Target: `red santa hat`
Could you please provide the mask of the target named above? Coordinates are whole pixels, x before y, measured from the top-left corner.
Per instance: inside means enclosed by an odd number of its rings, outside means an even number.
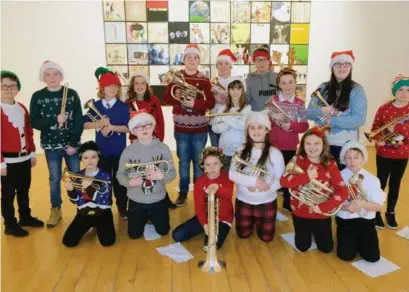
[[[154,117],[151,114],[147,113],[145,109],[141,109],[143,110],[135,111],[131,111],[130,115],[130,119],[128,123],[128,127],[131,132],[135,127],[136,127],[140,125],[146,124],[150,122],[151,123],[152,123],[154,127],[156,125],[156,121]]]
[[[58,63],[48,60],[41,65],[39,72],[39,77],[40,81],[44,82],[44,75],[45,71],[49,69],[53,69],[59,71],[63,79],[64,77],[64,73],[63,69]]]
[[[121,86],[121,82],[117,73],[115,73],[103,67],[99,67],[95,72],[95,76],[97,79],[99,83],[99,89],[101,89],[101,90],[106,87],[112,85],[116,85]]]
[[[220,51],[216,59],[216,64],[220,61],[226,61],[231,65],[229,66],[233,66],[233,63],[237,61],[237,59],[233,53],[230,49],[225,49],[221,51]]]
[[[350,50],[348,51],[333,52],[331,56],[330,67],[331,68],[337,63],[350,63],[352,68],[355,60],[355,58],[352,50]]]
[[[196,44],[188,44],[185,49],[184,52],[184,56],[185,56],[189,54],[196,54],[200,59],[200,49],[198,45]]]

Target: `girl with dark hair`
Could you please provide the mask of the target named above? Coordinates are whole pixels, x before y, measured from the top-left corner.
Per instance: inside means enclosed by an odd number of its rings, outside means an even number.
[[[269,133],[271,130],[271,124],[268,115],[264,110],[260,112],[252,112],[247,118],[245,123],[246,139],[244,146],[240,146],[235,153],[244,163],[232,161],[229,174],[230,179],[237,184],[237,194],[235,206],[236,232],[239,238],[246,238],[253,235],[254,225],[256,225],[257,234],[260,239],[265,242],[269,242],[274,238],[275,228],[275,222],[277,210],[277,191],[280,187],[279,179],[283,173],[284,169],[284,160],[280,151],[276,148],[271,146],[269,139]],[[262,173],[255,173],[255,168],[264,170]]]
[[[332,72],[330,81],[322,83],[317,90],[327,102],[328,106],[324,106],[323,102],[313,93],[308,107],[307,114],[308,119],[313,121],[320,126],[325,124],[331,126],[331,132],[327,138],[330,146],[330,150],[341,170],[346,167],[339,162],[339,156],[342,146],[348,141],[359,141],[359,128],[365,123],[367,111],[367,98],[362,86],[352,80],[352,69],[354,64],[355,58],[352,51],[344,51],[342,52],[334,52],[331,58],[330,67]]]

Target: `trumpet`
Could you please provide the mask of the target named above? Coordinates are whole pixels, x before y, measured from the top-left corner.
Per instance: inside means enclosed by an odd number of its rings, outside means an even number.
[[[89,99],[84,105],[84,109],[90,109],[94,111],[96,115],[97,116],[93,116],[88,110],[88,113],[86,114],[90,119],[92,122],[96,122],[104,118],[108,118],[106,116],[102,115],[95,105],[95,100],[93,99]],[[98,132],[104,128],[104,126],[100,127],[95,130]],[[108,134],[107,138],[111,137],[113,134],[113,132],[112,132]]]
[[[362,182],[364,178],[364,175],[360,174],[354,174],[354,175],[350,177],[349,181],[348,190],[350,197],[350,201],[353,200],[363,200],[368,202],[368,196],[362,185]],[[359,216],[365,216],[368,212],[368,211],[364,209],[360,209],[362,210],[358,211]]]
[[[313,92],[312,96],[315,96],[322,104],[320,105],[315,103],[313,106],[315,108],[325,106],[330,106],[330,105],[325,99],[322,95],[320,91],[318,89]],[[320,121],[322,121],[322,123],[325,119],[325,117],[320,117]]]
[[[62,180],[64,181],[68,179],[70,179],[71,180],[73,185],[76,190],[83,191],[82,182],[84,180],[88,180],[92,181],[92,185],[91,185],[96,191],[100,191],[102,186],[105,186],[105,189],[108,190],[108,188],[111,183],[110,181],[106,180],[96,179],[93,177],[82,175],[77,174],[70,171],[69,171],[66,166],[65,168],[62,175]]]
[[[257,176],[259,177],[273,179],[273,176],[264,169],[264,168],[253,165],[242,159],[241,159],[237,153],[235,153],[232,158],[231,162],[231,166],[236,172],[247,175],[252,176]],[[251,170],[251,174],[243,172],[244,168],[250,168]]]
[[[171,83],[174,83],[174,86],[172,86],[170,93],[173,98],[181,102],[187,99],[191,99],[193,95],[196,99],[198,94],[202,96],[205,100],[206,98],[205,93],[197,88],[190,84],[185,81],[183,75],[178,76],[178,75],[175,71],[171,69],[165,75],[163,83],[167,86]],[[180,90],[180,98],[176,98],[175,91],[178,87]]]
[[[328,200],[330,196],[333,192],[333,190],[327,187],[327,186],[315,179],[312,179],[309,183],[300,187],[297,194],[289,188],[290,195],[312,208]],[[296,157],[293,157],[287,165],[284,171],[285,175],[294,174],[303,174],[304,170],[296,164]],[[327,213],[321,213],[328,217],[336,215],[340,211],[342,206],[340,204],[338,207],[331,211]]]
[[[214,185],[214,188],[211,184],[208,196],[208,248],[206,256],[206,260],[203,260],[198,263],[198,266],[203,272],[214,273],[220,272],[222,270],[226,267],[226,263],[222,260],[218,260],[217,255],[217,244],[219,229],[218,230],[219,222],[219,201],[215,194],[219,187],[218,185]]]
[[[377,142],[381,142],[390,143],[393,145],[402,145],[403,141],[398,140],[401,135],[402,134],[396,133],[392,133],[387,130],[387,128],[396,124],[400,121],[404,119],[409,117],[409,113],[407,113],[390,121],[384,125],[373,131],[368,133],[366,132],[364,133],[369,142],[376,140]],[[379,138],[377,139],[373,139],[379,134],[381,134]]]
[[[124,169],[127,170],[134,168],[136,168],[135,172],[128,174],[129,178],[140,177],[145,178],[148,176],[148,172],[150,169],[154,170],[156,166],[157,168],[162,162],[165,166],[163,170],[161,170],[164,174],[168,173],[170,169],[170,165],[171,161],[163,160],[158,160],[156,161],[152,161],[140,163],[134,163],[128,162],[130,163],[125,163]]]
[[[265,108],[266,106],[270,117],[271,115],[272,114],[281,113],[285,116],[285,120],[283,121],[273,119],[276,124],[277,124],[280,128],[282,124],[289,122],[294,122],[294,119],[289,116],[275,101],[273,97],[271,97],[265,104]]]
[[[219,80],[218,76],[215,77],[211,79],[211,84],[214,85],[220,89],[226,92],[227,92],[227,90],[219,81]]]
[[[67,82],[64,86],[63,90],[62,105],[61,103],[60,115],[65,115],[66,110],[66,106],[68,98],[68,84]],[[60,126],[61,129],[64,126]]]

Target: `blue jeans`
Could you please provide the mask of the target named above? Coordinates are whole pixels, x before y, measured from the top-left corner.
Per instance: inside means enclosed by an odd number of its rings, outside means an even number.
[[[66,165],[71,172],[78,172],[80,167],[80,163],[78,153],[73,154],[75,155],[69,156],[67,155],[65,150],[61,150],[53,151],[46,150],[45,153],[47,163],[49,171],[49,180],[50,190],[51,204],[53,208],[60,207],[62,203],[61,194],[61,185],[60,185],[62,177],[62,163],[63,157]]]
[[[201,176],[203,172],[199,165],[199,160],[200,154],[203,150],[207,142],[207,133],[188,134],[184,133],[176,133],[175,131],[174,136],[176,140],[177,151],[177,155],[179,159],[179,173],[180,177],[179,188],[181,193],[186,193],[189,191],[190,177],[190,164],[193,160],[194,181],[200,176]]]
[[[209,135],[211,146],[217,147],[219,146],[220,134],[218,134],[212,131],[211,126],[209,129]]]
[[[204,233],[204,229],[201,225],[196,215],[184,223],[175,228],[175,229],[172,233],[172,238],[177,242],[181,242],[186,241],[200,234]],[[217,237],[217,244],[216,242],[217,250],[221,248],[230,230],[230,226],[226,223],[222,222],[219,222],[219,233]],[[209,236],[205,235],[204,245],[207,245],[208,237]]]

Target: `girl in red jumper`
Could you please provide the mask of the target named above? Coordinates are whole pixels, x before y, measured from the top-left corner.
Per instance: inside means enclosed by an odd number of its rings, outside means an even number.
[[[390,126],[384,131],[375,136],[373,140],[377,141],[376,144],[377,154],[376,158],[377,168],[377,175],[381,183],[381,187],[384,191],[389,177],[389,187],[386,216],[388,227],[392,229],[397,229],[397,224],[395,216],[395,208],[397,203],[401,181],[408,163],[409,149],[409,77],[400,74],[395,79],[392,85],[392,92],[395,97],[394,100],[383,105],[377,111],[372,127],[371,131],[378,129],[393,120],[398,119],[398,121]],[[376,212],[376,225],[380,230],[385,228],[380,212]],[[396,133],[394,138],[384,142],[378,142],[381,135],[387,133]]]
[[[304,173],[300,174],[293,174],[285,172],[280,181],[281,185],[290,189],[293,194],[297,194],[300,189],[315,179],[334,191],[327,201],[312,208],[292,196],[290,205],[291,205],[293,221],[295,232],[295,244],[298,250],[305,252],[311,247],[312,239],[313,234],[318,248],[318,249],[325,253],[331,252],[333,248],[333,243],[331,225],[331,218],[322,213],[328,213],[337,208],[348,198],[348,190],[342,178],[336,162],[330,154],[330,148],[327,140],[325,136],[325,128],[314,127],[306,132],[303,136],[301,140],[297,155],[293,158]]]
[[[223,153],[223,149],[214,147],[206,147],[200,155],[200,165],[204,170],[205,173],[197,179],[194,186],[195,216],[177,227],[172,233],[173,239],[177,242],[187,241],[191,238],[204,232],[206,233],[204,245],[204,250],[207,250],[208,231],[207,218],[207,194],[209,187],[215,184],[219,186],[216,195],[219,200],[219,216],[218,220],[219,226],[219,232],[217,236],[217,249],[221,248],[230,230],[233,219],[233,207],[232,200],[234,183],[229,180],[228,172],[222,171],[223,165],[227,162]]]
[[[129,83],[128,92],[128,97],[126,101],[129,107],[132,111],[136,111],[144,109],[155,118],[156,122],[156,126],[154,132],[154,134],[162,143],[164,140],[165,129],[163,113],[160,100],[155,96],[150,86],[150,81],[149,77],[144,71],[139,71],[134,73]],[[131,142],[136,138],[134,135],[130,134],[130,138]]]
[[[279,95],[274,95],[266,105],[265,109],[269,110],[269,114],[272,121],[272,128],[270,132],[270,142],[282,152],[285,164],[289,162],[296,153],[297,146],[299,142],[298,134],[305,132],[309,127],[307,119],[307,112],[305,106],[304,101],[296,96],[296,71],[288,68],[284,68],[278,73],[277,80],[277,84],[280,90]],[[290,194],[287,188],[283,188],[283,208],[291,213],[290,202]],[[277,109],[273,102],[287,114],[285,115]]]

